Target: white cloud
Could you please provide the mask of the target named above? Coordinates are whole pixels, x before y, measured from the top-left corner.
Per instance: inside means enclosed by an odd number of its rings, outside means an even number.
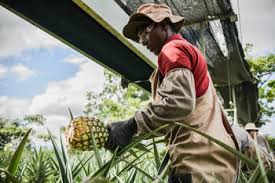
[[[35,71],[34,70],[27,67],[20,63],[16,65],[12,67],[11,67],[10,71],[17,76],[19,80],[26,80],[34,75],[35,75]]]
[[[266,135],[264,134],[273,135],[271,136],[275,137],[275,117],[274,117],[269,120],[271,121],[267,123],[260,128],[260,133]]]
[[[55,132],[58,132],[59,128],[64,125],[68,123],[69,119],[68,107],[70,107],[75,117],[76,116],[83,115],[82,112],[86,103],[86,91],[92,91],[97,92],[101,91],[103,86],[104,80],[104,75],[102,67],[91,61],[88,61],[81,64],[77,73],[71,78],[63,81],[53,82],[48,83],[48,86],[44,93],[37,95],[32,98],[28,99],[10,98],[4,96],[0,97],[0,117],[14,118],[22,116],[28,114],[42,114],[46,117],[47,121],[46,125]]]
[[[5,66],[1,64],[0,65],[0,79],[4,77],[5,77],[6,73],[8,72],[8,68]]]
[[[3,117],[7,118],[11,118],[11,119],[23,116],[24,114],[28,114],[29,111],[28,108],[30,106],[31,102],[29,99],[21,99],[8,97],[4,96],[0,96],[0,116]]]
[[[47,120],[46,126],[51,132],[52,133],[56,136],[59,137],[58,134],[59,136],[60,129],[62,126],[66,126],[70,121],[70,118],[68,114],[67,116],[61,115],[44,115],[44,116]]]
[[[85,58],[84,57],[80,57],[72,55],[71,55],[67,57],[63,60],[65,63],[69,63],[77,65],[81,64],[85,62]]]
[[[20,56],[24,51],[35,48],[45,48],[49,49],[56,46],[62,46],[63,44],[58,40],[49,35],[16,15],[7,10],[0,5],[0,41],[1,39],[0,46],[0,57],[16,56]]]
[[[62,115],[68,115],[67,107],[71,107],[75,114],[79,114],[83,111],[86,99],[85,95],[87,91],[92,90],[98,92],[101,90],[104,79],[103,70],[100,66],[93,62],[88,61],[80,65],[80,70],[76,73],[75,77],[71,78],[67,80],[55,82],[50,82],[45,93],[38,95],[33,98],[31,107],[31,111],[35,113],[43,113],[49,115],[49,114]]]

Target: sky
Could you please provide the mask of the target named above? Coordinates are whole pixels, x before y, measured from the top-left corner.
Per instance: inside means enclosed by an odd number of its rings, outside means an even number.
[[[68,124],[69,119],[67,107],[70,107],[75,115],[81,115],[86,101],[85,98],[86,91],[100,92],[103,86],[104,79],[103,68],[94,62],[29,23],[0,6],[0,107],[0,117],[13,118],[20,117],[29,114],[43,114],[47,120],[46,126],[57,133],[60,126]],[[239,2],[241,20],[241,34],[243,43],[251,42],[254,46],[253,55],[265,55],[269,53],[275,53],[275,25],[272,20],[275,15],[275,5],[273,0],[257,1],[259,0],[243,0]],[[261,129],[261,133],[268,133],[275,136],[275,121]],[[103,14],[110,12],[105,5],[103,9],[98,2],[96,5]],[[109,0],[96,1],[107,4]],[[237,0],[232,1],[235,8]],[[122,21],[116,19],[117,23]]]
[[[0,117],[13,118],[21,117],[27,114],[43,114],[47,120],[46,126],[57,133],[60,126],[67,124],[69,121],[69,114],[67,108],[70,107],[75,115],[81,115],[86,101],[86,91],[100,92],[104,81],[103,68],[94,62],[86,58],[74,50],[17,16],[0,6],[0,99]]]
[[[275,26],[274,22],[275,12],[275,0],[265,0],[261,1],[257,0],[231,0],[234,11],[238,16],[239,21],[237,22],[237,26],[239,30],[239,36],[243,44],[247,43],[251,43],[254,45],[252,55],[254,56],[265,55],[271,53],[275,53]],[[238,6],[238,1],[239,3],[239,9]]]

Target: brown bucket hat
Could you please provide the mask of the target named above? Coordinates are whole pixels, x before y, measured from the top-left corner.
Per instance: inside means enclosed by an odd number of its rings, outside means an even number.
[[[174,24],[176,32],[180,32],[179,31],[183,25],[185,20],[186,19],[180,16],[173,15],[170,8],[166,5],[162,4],[145,4],[140,6],[137,10],[137,12],[131,15],[129,20],[127,24],[123,29],[123,34],[124,36],[137,42],[139,41],[139,38],[137,32],[137,28],[141,26],[145,26],[148,25],[148,22],[152,21],[156,23],[162,22],[163,20],[167,18],[168,19]]]

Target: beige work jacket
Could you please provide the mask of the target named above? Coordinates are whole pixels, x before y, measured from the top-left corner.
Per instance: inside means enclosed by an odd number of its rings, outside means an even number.
[[[230,183],[236,180],[238,161],[232,154],[228,152],[218,145],[210,141],[204,137],[196,133],[175,125],[174,122],[180,122],[191,126],[221,141],[234,148],[236,148],[230,136],[223,125],[222,108],[218,100],[215,90],[211,81],[206,93],[198,98],[196,98],[193,73],[189,70],[184,68],[177,68],[168,72],[163,79],[157,69],[151,76],[152,92],[154,101],[150,103],[144,111],[137,112],[134,117],[137,122],[139,133],[144,134],[149,132],[165,124],[171,124],[168,128],[157,133],[158,136],[164,135],[168,136],[168,148],[170,156],[171,166],[171,174],[192,173],[192,182],[215,182]]]

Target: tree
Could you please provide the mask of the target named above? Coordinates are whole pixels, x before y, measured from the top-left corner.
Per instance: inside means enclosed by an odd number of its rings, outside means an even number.
[[[21,119],[11,119],[0,117],[0,150],[3,150],[6,145],[9,144],[12,148],[14,144],[15,146],[18,139],[20,142],[20,137],[23,137],[24,135],[27,131],[30,125],[31,126],[36,126],[43,125],[46,119],[40,114],[36,114],[34,115],[27,115],[25,116]]]
[[[275,138],[271,136],[267,136],[266,138],[270,146],[274,153],[275,153]]]
[[[0,150],[4,149],[5,145],[25,134],[27,130],[23,127],[19,126],[19,124],[18,120],[14,120],[3,118],[0,117]]]
[[[29,124],[31,124],[44,125],[44,124],[46,120],[43,115],[39,114],[35,114],[37,115],[27,115],[22,119],[25,121]]]
[[[133,116],[135,111],[138,110],[147,104],[150,98],[150,94],[148,92],[144,91],[133,84],[129,84],[127,88],[124,89],[121,85],[121,81],[120,77],[119,77],[107,70],[104,71],[105,81],[104,86],[102,92],[98,93],[98,94],[91,91],[87,92],[86,96],[87,98],[87,103],[85,107],[84,114],[91,116],[96,117],[102,120],[106,120],[110,121],[119,120],[125,119]]]
[[[249,54],[253,48],[253,44],[246,44],[245,48],[244,50],[246,54],[246,58],[250,67],[250,69],[253,75],[256,79],[258,83],[259,93],[260,116],[260,121],[263,123],[267,122],[267,118],[273,117],[275,113],[274,107],[275,99],[275,54],[270,54],[266,56],[253,57]]]

